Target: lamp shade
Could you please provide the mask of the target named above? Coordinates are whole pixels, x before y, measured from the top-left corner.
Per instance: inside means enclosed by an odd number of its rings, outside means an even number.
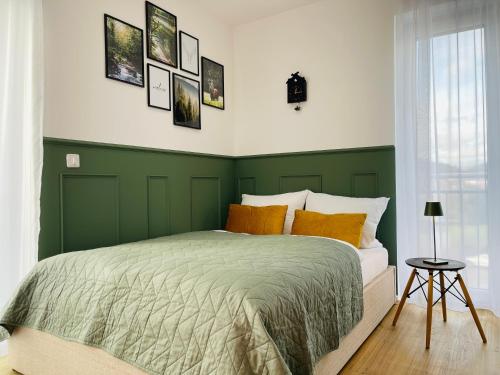
[[[443,216],[443,212],[442,208],[441,203],[437,201],[432,201],[434,202],[426,202],[424,214],[426,216]]]

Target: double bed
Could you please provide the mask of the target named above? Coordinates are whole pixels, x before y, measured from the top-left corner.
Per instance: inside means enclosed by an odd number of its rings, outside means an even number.
[[[285,235],[258,236],[219,232],[195,232],[100,249],[65,254],[42,261],[25,280],[0,321],[11,335],[9,342],[9,361],[13,369],[23,374],[226,374],[333,374],[339,371],[388,312],[395,301],[395,268],[388,265],[388,253],[383,247],[359,250],[344,242],[325,238]]]

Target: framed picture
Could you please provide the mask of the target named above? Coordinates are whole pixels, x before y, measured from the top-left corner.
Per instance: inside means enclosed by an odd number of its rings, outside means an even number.
[[[182,31],[179,32],[180,46],[180,69],[187,72],[199,76],[199,40],[193,36]]]
[[[202,57],[202,84],[203,104],[224,110],[225,106],[224,99],[224,66],[205,57]]]
[[[171,110],[170,80],[170,71],[166,69],[161,68],[151,64],[147,64],[148,76],[148,106],[169,111]]]
[[[162,9],[151,3],[146,1],[146,26],[147,56],[151,59],[171,66],[177,68],[177,20],[176,16]]]
[[[200,83],[192,79],[173,73],[173,121],[175,125],[197,129],[201,129],[201,112],[199,96],[200,98]]]
[[[144,87],[144,68],[143,45],[143,31],[136,27],[109,15],[104,14],[105,40],[105,65],[106,77],[112,79],[138,86]]]

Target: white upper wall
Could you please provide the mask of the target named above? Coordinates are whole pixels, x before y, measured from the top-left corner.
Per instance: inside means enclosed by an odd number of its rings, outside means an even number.
[[[184,0],[154,0],[155,4],[176,15],[179,29],[197,37],[200,41],[200,54],[225,65],[225,94],[228,108],[224,111],[202,105],[201,111],[202,131],[172,125],[172,112],[147,107],[147,88],[141,88],[105,78],[104,33],[104,12],[145,30],[145,2],[141,0],[44,0],[46,84],[44,135],[50,137],[179,150],[228,155],[233,154],[232,77],[233,42],[231,29],[204,12],[195,3]],[[175,72],[200,80],[186,73],[147,59],[145,54],[145,69],[148,62]]]
[[[201,105],[202,131],[172,125],[172,112],[147,107],[147,88],[141,88],[105,78],[103,14],[107,13],[145,30],[145,6],[143,0],[44,0],[45,25],[46,85],[44,135],[50,137],[228,155],[245,155],[372,146],[393,144],[393,3],[397,0],[296,0],[288,6],[310,4],[233,28],[203,0],[153,0],[154,3],[176,15],[179,29],[199,37],[201,54],[225,65],[225,89],[226,111]],[[286,79],[297,70],[308,80],[308,99],[300,112],[293,111],[293,106],[286,103]],[[149,62],[175,72],[179,70],[148,60],[145,55],[145,66]]]
[[[327,0],[298,8],[236,28],[234,38],[234,93],[235,149],[236,155],[245,155],[346,148],[394,144],[393,107],[393,30],[394,0]],[[308,99],[300,112],[296,112],[287,102],[285,81],[297,70],[306,77],[308,84]]]
[[[256,21],[259,19],[277,14],[290,9],[291,9],[323,0],[185,0],[187,1],[196,2],[210,13],[218,18],[225,23],[233,26]]]

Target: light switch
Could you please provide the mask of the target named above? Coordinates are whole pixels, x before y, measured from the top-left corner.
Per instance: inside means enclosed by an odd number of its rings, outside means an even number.
[[[66,154],[66,162],[67,168],[79,168],[80,166],[80,159],[79,154]]]

